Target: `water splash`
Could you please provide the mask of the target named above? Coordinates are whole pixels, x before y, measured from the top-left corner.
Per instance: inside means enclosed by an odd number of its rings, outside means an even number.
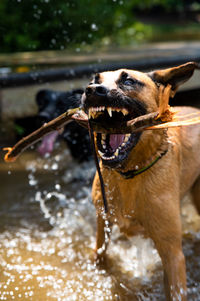
[[[0,267],[2,271],[0,277],[0,300],[36,300],[41,301],[62,300],[120,300],[124,301],[135,300],[163,300],[162,277],[160,259],[151,241],[138,236],[128,240],[121,236],[118,229],[114,227],[109,246],[107,264],[101,268],[96,266],[94,260],[95,234],[96,230],[95,211],[91,201],[91,182],[94,172],[94,166],[71,164],[65,157],[64,151],[53,158],[39,159],[27,163],[27,167],[24,173],[28,173],[27,187],[23,184],[23,191],[19,194],[19,185],[20,175],[15,173],[14,167],[7,180],[17,184],[12,186],[11,205],[8,211],[2,210],[1,223],[6,225],[0,233]],[[195,231],[199,231],[197,225],[197,219],[186,202],[183,212],[183,216],[189,228],[190,240],[185,243],[185,252],[188,262],[189,300],[198,300],[200,295],[198,266],[200,249],[199,234],[190,231],[194,228],[193,222],[195,217]],[[66,162],[66,171],[63,167],[63,162]],[[30,184],[32,180],[36,181],[34,186]],[[47,163],[48,167],[44,168]]]

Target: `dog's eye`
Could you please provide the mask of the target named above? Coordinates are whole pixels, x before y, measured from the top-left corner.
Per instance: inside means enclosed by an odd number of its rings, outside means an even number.
[[[124,82],[124,85],[129,86],[131,86],[137,83],[136,82],[135,80],[131,78],[127,78]]]

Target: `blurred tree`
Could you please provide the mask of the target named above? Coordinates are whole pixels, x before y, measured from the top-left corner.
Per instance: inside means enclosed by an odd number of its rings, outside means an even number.
[[[118,36],[123,38],[123,33],[129,30],[137,40],[137,33],[143,30],[142,25],[136,22],[135,17],[135,9],[144,10],[156,6],[163,7],[168,10],[180,10],[185,8],[187,1],[185,0],[119,0],[27,0],[0,0],[0,52],[10,52],[55,49],[63,49],[76,47],[78,52],[79,47],[93,43],[96,41],[101,41],[105,44],[111,42],[118,42]],[[190,3],[197,2],[191,0]]]

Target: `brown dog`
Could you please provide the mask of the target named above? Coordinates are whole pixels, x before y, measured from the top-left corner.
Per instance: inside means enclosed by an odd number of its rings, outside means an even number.
[[[138,226],[144,229],[146,234],[153,240],[163,263],[164,273],[165,294],[168,300],[187,300],[185,260],[182,250],[182,240],[180,210],[180,201],[187,192],[191,190],[194,203],[200,214],[200,125],[191,126],[168,129],[151,130],[140,133],[126,134],[106,134],[96,133],[95,141],[97,150],[101,159],[100,165],[105,184],[105,188],[108,202],[108,214],[104,214],[101,190],[98,176],[96,174],[93,185],[92,196],[97,212],[97,231],[96,252],[98,261],[104,258],[109,235],[108,226],[117,223],[121,231],[128,235],[133,235]],[[158,111],[160,103],[159,90],[171,84],[171,97],[175,94],[177,88],[191,77],[195,69],[199,68],[197,63],[190,62],[177,67],[146,73],[126,69],[97,74],[86,90],[82,100],[85,109],[88,114],[92,124],[93,119],[96,125],[107,127],[120,127],[120,121],[130,119],[151,112]],[[179,115],[188,114],[199,111],[195,108],[178,107]]]

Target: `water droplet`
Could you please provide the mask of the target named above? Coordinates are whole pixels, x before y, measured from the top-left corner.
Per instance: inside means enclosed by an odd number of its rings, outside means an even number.
[[[56,44],[56,39],[52,38],[54,39],[51,39],[51,43],[54,45]]]
[[[56,190],[60,191],[61,187],[60,184],[56,184],[55,187]]]
[[[35,186],[38,182],[33,175],[34,174],[30,174],[28,175],[29,181],[29,185],[31,186]]]
[[[57,163],[53,163],[53,165],[51,167],[52,170],[57,170],[58,168],[58,164]]]
[[[98,29],[97,25],[94,23],[92,25],[91,23],[91,28],[93,31],[97,31]]]

